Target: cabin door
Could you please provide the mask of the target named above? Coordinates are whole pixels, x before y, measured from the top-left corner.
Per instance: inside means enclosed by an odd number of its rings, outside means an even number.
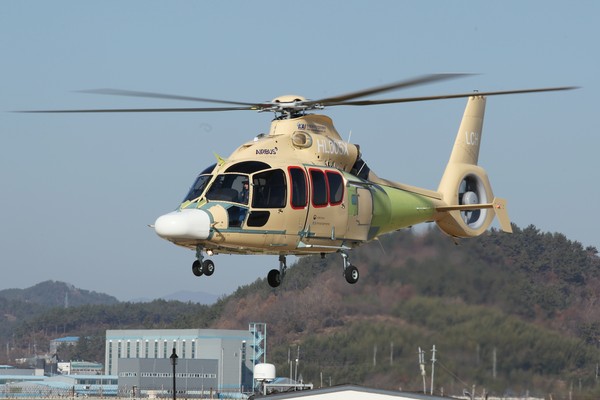
[[[342,240],[346,234],[348,215],[346,208],[345,187],[344,180],[341,174],[336,170],[316,168],[308,168],[308,173],[310,184],[310,199],[305,231],[307,232],[307,239],[323,239],[318,242],[324,246],[324,240],[333,242],[334,241]],[[337,244],[330,243],[332,246]]]
[[[367,188],[350,184],[348,188],[349,207],[348,208],[348,227],[346,235],[346,238],[354,240],[367,241],[372,219],[373,207],[372,196],[370,190]]]

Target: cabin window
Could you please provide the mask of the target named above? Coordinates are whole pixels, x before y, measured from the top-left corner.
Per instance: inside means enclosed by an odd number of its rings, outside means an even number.
[[[307,188],[306,177],[305,173],[303,169],[298,167],[288,167],[291,185],[291,204],[292,208],[302,208],[306,207],[307,203]]]
[[[247,214],[248,210],[246,207],[232,206],[227,209],[229,223],[229,227],[232,228],[238,227],[238,228],[242,226]]]
[[[277,169],[261,172],[253,175],[252,180],[252,208],[285,208],[287,187],[285,175],[284,171]]]
[[[344,194],[344,183],[342,175],[336,171],[324,171],[316,169],[310,169],[309,173],[310,173],[312,193],[312,203],[314,207],[324,207],[328,205],[336,206],[342,203]]]
[[[312,200],[313,206],[318,207],[322,207],[327,205],[328,201],[328,192],[326,180],[325,175],[323,171],[315,169],[310,169],[310,174],[312,186]]]
[[[261,227],[265,225],[268,221],[270,216],[270,212],[268,211],[251,211],[248,217],[247,222],[247,226],[250,227]]]
[[[344,189],[343,178],[339,173],[331,171],[326,171],[329,193],[329,201],[330,205],[337,205],[341,203],[343,199]]]

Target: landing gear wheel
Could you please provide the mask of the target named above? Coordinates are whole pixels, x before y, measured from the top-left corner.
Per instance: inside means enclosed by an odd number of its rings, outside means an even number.
[[[202,265],[201,270],[203,274],[207,276],[211,276],[214,272],[215,267],[213,261],[209,260],[204,260],[201,265]]]
[[[199,260],[195,260],[192,265],[192,271],[195,276],[199,276],[198,277],[203,275],[203,270],[202,272],[201,264]]]
[[[274,288],[278,287],[281,283],[281,275],[278,269],[273,269],[269,271],[267,278],[269,285]]]
[[[359,273],[358,269],[354,266],[350,265],[345,269],[344,274],[345,278],[347,282],[351,284],[355,284],[359,279]]]

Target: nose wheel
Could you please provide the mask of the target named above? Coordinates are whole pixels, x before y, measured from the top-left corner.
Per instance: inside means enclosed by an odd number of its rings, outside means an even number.
[[[201,263],[199,260],[195,260],[192,265],[192,271],[195,276],[199,276],[198,277],[203,275],[202,266],[201,268]]]
[[[203,260],[202,262],[198,260],[195,260],[192,265],[192,271],[194,275],[199,277],[203,275],[210,276],[214,273],[215,266],[213,261],[208,259],[207,260]]]
[[[192,273],[198,277],[203,275],[210,276],[214,273],[215,267],[214,262],[209,259],[204,260],[202,253],[203,249],[199,246],[196,253],[197,259],[193,262],[192,267]]]

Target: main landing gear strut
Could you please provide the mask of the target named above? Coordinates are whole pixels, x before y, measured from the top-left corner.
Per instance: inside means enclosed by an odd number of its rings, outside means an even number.
[[[204,260],[204,256],[202,254],[203,249],[201,246],[197,246],[196,251],[196,257],[197,259],[193,262],[192,267],[192,271],[195,276],[203,276],[201,275],[211,276],[214,272],[215,266],[213,261],[209,259]]]
[[[270,286],[274,288],[279,287],[285,275],[287,269],[286,258],[284,255],[280,255],[279,258],[280,265],[279,270],[275,269],[270,270],[267,277],[268,282]],[[343,263],[343,274],[346,281],[351,284],[355,284],[359,279],[359,272],[357,268],[349,262],[348,255],[346,252],[341,252]]]

